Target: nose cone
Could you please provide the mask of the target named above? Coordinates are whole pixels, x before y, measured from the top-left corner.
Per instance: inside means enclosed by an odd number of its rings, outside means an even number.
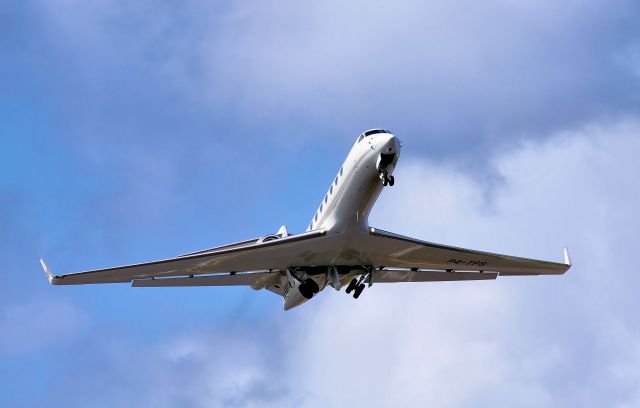
[[[382,152],[380,153],[387,154],[392,154],[399,155],[401,147],[399,139],[392,134],[384,135],[385,140],[382,144]]]

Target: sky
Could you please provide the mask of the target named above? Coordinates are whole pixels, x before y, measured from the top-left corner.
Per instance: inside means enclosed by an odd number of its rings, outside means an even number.
[[[117,406],[194,407],[370,406],[375,407],[636,407],[640,405],[640,318],[637,312],[640,187],[640,4],[630,0],[508,1],[255,1],[4,0],[0,2],[0,395],[0,406],[109,407]],[[372,286],[357,300],[331,289],[294,311],[282,312],[281,299],[270,292],[241,288],[132,288],[127,285],[50,287],[37,263],[42,255],[56,274],[163,258],[275,232],[284,223],[292,233],[303,231],[358,134],[374,126],[391,129],[404,143],[394,188],[386,188],[371,214],[370,225],[429,241],[561,262],[564,245],[572,251],[573,267],[564,277],[502,278],[496,281]]]

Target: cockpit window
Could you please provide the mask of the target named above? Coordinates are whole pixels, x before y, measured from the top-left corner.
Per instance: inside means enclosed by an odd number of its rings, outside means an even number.
[[[363,140],[366,137],[376,134],[384,133],[388,134],[392,134],[391,133],[389,130],[381,129],[372,129],[363,133],[358,137],[357,142],[359,142]]]
[[[359,136],[358,141],[359,142],[365,137],[367,137],[376,134],[385,133],[390,134],[391,132],[387,130],[383,129],[372,129],[365,132]]]
[[[373,130],[369,130],[364,133],[363,136],[369,136],[374,134],[385,133],[392,133],[387,130],[381,129],[371,129]]]

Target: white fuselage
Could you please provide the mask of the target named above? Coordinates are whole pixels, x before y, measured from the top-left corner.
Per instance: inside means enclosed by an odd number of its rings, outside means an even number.
[[[340,234],[348,235],[362,233],[368,230],[368,220],[369,212],[383,189],[383,182],[380,175],[383,170],[390,176],[399,157],[401,147],[398,139],[388,131],[381,131],[371,130],[360,135],[350,151],[347,157],[320,204],[306,231],[322,229],[331,235]],[[284,301],[284,308],[289,309],[304,303],[307,299],[302,296],[297,289],[299,283],[296,279],[290,278]]]
[[[365,231],[368,227],[368,214],[383,188],[382,180],[379,176],[378,164],[381,154],[393,155],[393,159],[388,165],[387,172],[391,174],[399,157],[400,147],[398,139],[391,133],[377,133],[364,137],[360,136],[353,146],[338,173],[320,204],[307,230],[325,229],[331,233],[341,233],[351,228],[355,228]]]

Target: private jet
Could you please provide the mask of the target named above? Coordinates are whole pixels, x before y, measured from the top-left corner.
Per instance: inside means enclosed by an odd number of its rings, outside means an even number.
[[[501,276],[562,275],[572,266],[568,251],[564,248],[564,263],[557,263],[497,254],[433,243],[401,235],[368,226],[369,213],[384,187],[394,186],[395,180],[392,174],[400,156],[401,143],[389,130],[371,129],[359,135],[320,203],[305,232],[292,235],[284,225],[274,234],[186,254],[169,259],[62,275],[53,274],[42,258],[41,265],[50,283],[54,285],[67,285],[109,283],[131,283],[133,287],[232,286],[249,286],[256,290],[265,289],[282,296],[284,310],[292,309],[315,297],[328,285],[337,291],[346,286],[345,292],[358,299],[366,287],[378,284],[405,282],[424,282],[490,280]]]

